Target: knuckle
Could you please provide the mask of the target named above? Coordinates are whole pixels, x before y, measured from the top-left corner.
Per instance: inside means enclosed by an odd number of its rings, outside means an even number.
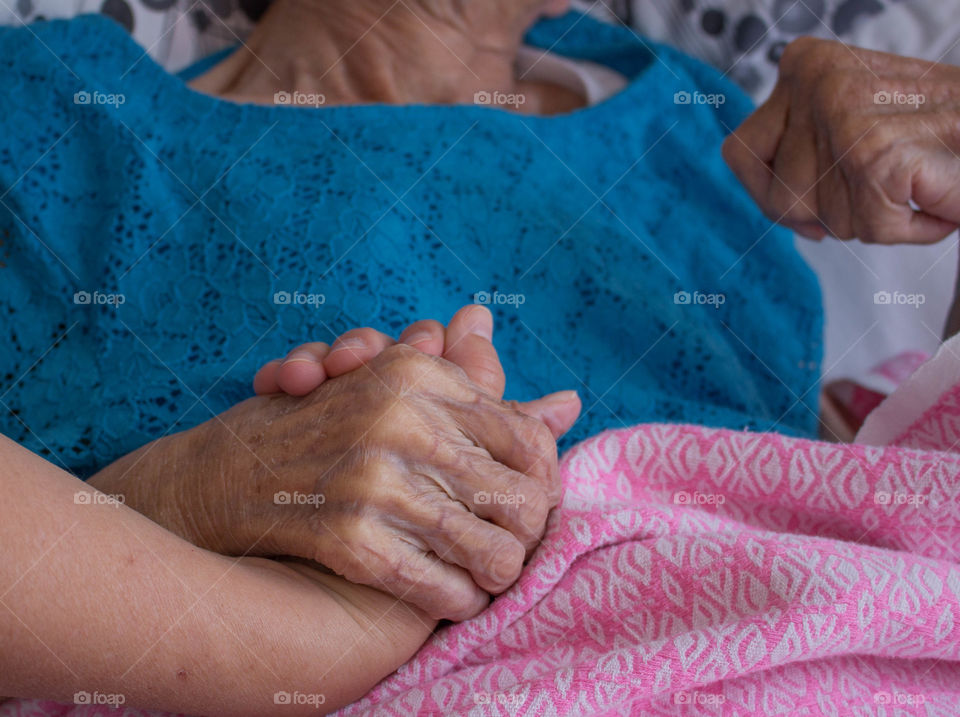
[[[424,365],[428,365],[432,358],[424,354],[413,347],[403,344],[396,344],[384,350],[371,364],[384,383],[392,387],[402,387],[407,385],[417,378]]]
[[[474,382],[484,386],[496,386],[504,380],[504,372],[498,359],[494,357],[489,357],[477,361],[473,366],[474,378]]]
[[[468,374],[459,366],[442,358],[424,353],[417,348],[403,343],[397,343],[385,349],[373,362],[382,378],[389,384],[393,382],[400,385],[405,385],[415,382],[421,382],[423,386],[434,388],[448,384],[451,380],[457,383],[469,383]],[[440,379],[444,380],[440,383],[436,381]]]
[[[348,548],[361,545],[369,544],[370,537],[360,521],[353,521],[346,523],[332,524],[329,529],[330,534],[341,543]],[[344,556],[346,563],[352,566],[357,562],[357,558],[347,550],[348,554]]]
[[[363,546],[365,549],[355,549],[354,560],[361,564],[370,576],[364,584],[383,589],[398,597],[426,583],[435,573],[431,559],[426,555],[407,549],[398,549],[397,545],[391,542],[383,544],[380,548]]]
[[[550,510],[549,501],[544,491],[535,486],[530,486],[524,493],[525,500],[522,506],[524,521],[534,538],[538,538],[542,535]]]
[[[425,599],[431,606],[425,610],[435,619],[446,619],[454,621],[462,621],[476,616],[486,604],[487,599],[478,600],[478,592],[465,586],[457,587],[449,587],[445,585],[438,585],[431,593],[430,597]]]
[[[778,179],[771,186],[769,190],[766,205],[766,211],[768,218],[778,223],[797,224],[809,221],[811,212],[798,191],[786,184],[784,180]]]
[[[525,548],[531,548],[535,546],[544,533],[551,506],[545,491],[537,484],[526,478],[516,490],[516,495],[522,497],[513,509],[513,523],[516,527],[516,537],[524,544]]]
[[[485,572],[495,583],[505,588],[514,583],[521,573],[525,556],[525,550],[522,544],[514,538],[506,538],[491,540],[484,562]]]
[[[816,52],[820,46],[821,41],[811,37],[805,36],[801,36],[790,42],[784,49],[780,59],[780,66],[783,71],[790,71],[796,69],[803,68],[812,54]]]
[[[850,100],[860,97],[867,98],[868,88],[859,74],[851,70],[828,68],[824,73],[819,76],[811,91],[815,115],[827,118],[831,123],[840,122],[851,113],[851,107],[862,103],[855,103]],[[869,98],[872,103],[872,92]]]
[[[438,367],[442,367],[450,378],[458,384],[469,384],[472,388],[474,385],[465,369],[458,365],[450,361],[443,359],[436,359],[435,363]]]
[[[531,440],[532,460],[531,471],[538,473],[545,479],[552,482],[557,477],[558,455],[556,442],[550,430],[541,422],[537,421],[533,429],[534,433]]]
[[[366,451],[363,460],[362,470],[357,480],[350,482],[355,489],[354,494],[355,499],[363,499],[363,503],[356,509],[362,514],[370,514],[381,506],[398,512],[404,505],[404,497],[397,494],[396,468],[393,461],[378,452]]]
[[[822,76],[824,70],[845,65],[849,58],[841,43],[834,41],[807,36],[801,36],[790,42],[784,50],[780,60],[781,72],[813,78]]]
[[[888,128],[874,121],[869,123],[867,118],[852,118],[840,124],[838,132],[838,145],[835,150],[841,154],[839,162],[844,172],[855,177],[871,171],[887,156],[892,142],[895,138],[891,137]]]
[[[543,421],[524,414],[520,414],[522,421],[522,434],[527,441],[539,454],[543,454],[549,456],[551,453],[556,454],[556,442],[550,429]]]

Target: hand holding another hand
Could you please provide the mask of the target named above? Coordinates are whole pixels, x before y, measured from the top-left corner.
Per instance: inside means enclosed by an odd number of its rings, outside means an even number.
[[[555,431],[567,430],[580,412],[576,395],[560,394],[520,407],[502,402],[503,373],[489,338],[493,328],[489,312],[475,307],[459,312],[445,332],[441,325],[420,321],[404,340],[427,328],[424,345],[442,358],[362,329],[358,334],[371,342],[368,348],[330,353],[321,367],[297,366],[298,379],[311,379],[320,386],[304,398],[276,394],[249,399],[199,427],[150,445],[107,468],[90,482],[105,492],[124,494],[128,505],[196,544],[227,555],[291,556],[317,561],[355,583],[375,587],[413,604],[434,618],[463,619],[473,616],[519,577],[525,557],[542,536],[549,511],[561,498],[555,437],[545,423],[517,409],[549,418]],[[258,388],[269,382],[260,374]]]

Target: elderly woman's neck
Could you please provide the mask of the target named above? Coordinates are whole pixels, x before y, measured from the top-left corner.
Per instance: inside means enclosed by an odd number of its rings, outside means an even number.
[[[536,17],[525,17],[518,9],[513,16],[479,10],[454,11],[455,0],[396,2],[392,0],[276,0],[242,48],[190,84],[195,90],[242,102],[273,103],[276,93],[289,93],[279,101],[297,102],[299,97],[323,95],[326,105],[374,103],[409,104],[449,104],[470,103],[479,91],[527,92],[529,111],[569,111],[580,104],[580,99],[561,89],[516,81],[514,64],[524,31]]]

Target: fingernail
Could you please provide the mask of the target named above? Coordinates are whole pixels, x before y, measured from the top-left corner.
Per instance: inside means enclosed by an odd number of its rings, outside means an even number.
[[[467,328],[470,333],[481,337],[488,341],[492,341],[493,333],[493,317],[489,310],[484,307],[478,306],[471,310],[467,318]]]
[[[554,404],[568,403],[575,400],[578,400],[579,396],[577,391],[573,390],[569,390],[547,395],[544,399],[547,403]]]
[[[418,331],[403,339],[403,343],[407,345],[413,346],[433,340],[433,334],[425,331]]]
[[[339,351],[348,350],[358,351],[367,348],[365,342],[359,338],[352,337],[342,340],[338,339],[335,343],[331,351],[331,354]]]
[[[295,350],[282,361],[282,365],[295,362],[304,362],[317,363],[317,357],[309,351],[301,349],[303,350]]]

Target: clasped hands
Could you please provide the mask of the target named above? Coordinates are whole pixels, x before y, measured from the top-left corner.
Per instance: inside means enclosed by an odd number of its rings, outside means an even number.
[[[502,401],[506,379],[492,343],[493,319],[487,308],[472,306],[461,309],[446,327],[435,321],[420,321],[407,328],[397,340],[368,328],[346,332],[332,345],[308,343],[261,368],[254,381],[257,395],[194,429],[167,438],[163,449],[134,456],[136,481],[129,480],[132,466],[118,466],[90,481],[103,492],[123,494],[128,505],[198,546],[226,555],[301,558],[321,564],[352,582],[377,588],[417,607],[435,619],[463,620],[475,615],[517,580],[525,561],[544,533],[549,512],[561,499],[556,439],[573,425],[582,407],[574,392],[557,393],[524,405]]]

